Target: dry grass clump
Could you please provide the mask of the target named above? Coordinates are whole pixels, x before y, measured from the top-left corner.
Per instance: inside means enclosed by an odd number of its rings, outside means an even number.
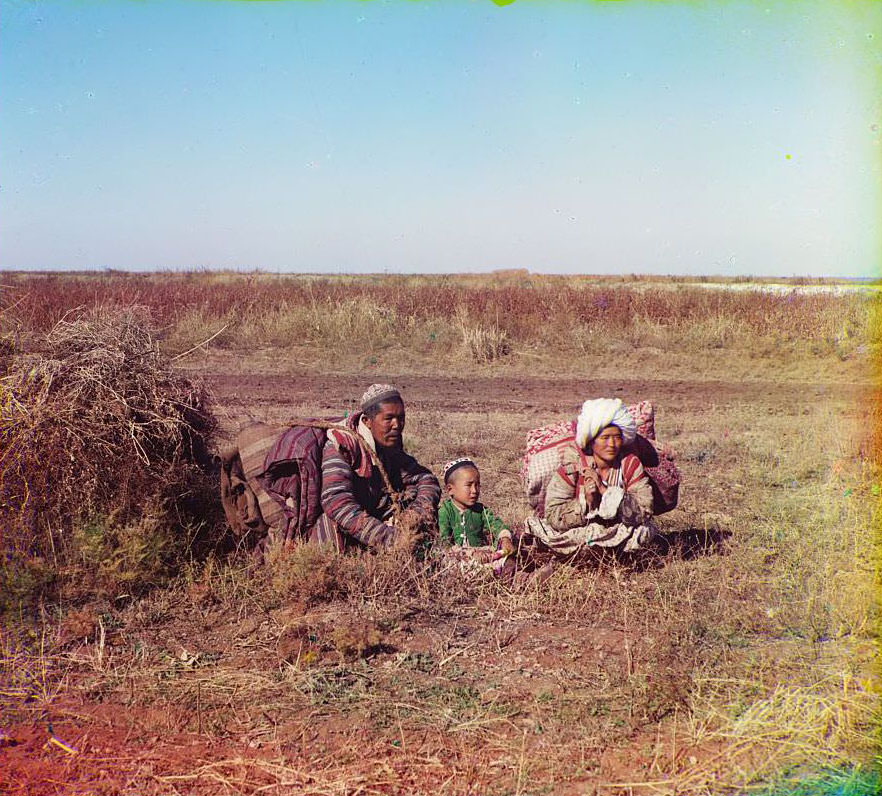
[[[511,347],[508,333],[496,323],[488,325],[481,323],[470,323],[465,315],[461,314],[459,318],[459,327],[463,349],[473,361],[479,364],[489,363],[506,356],[511,352]]]
[[[304,543],[288,547],[279,545],[271,546],[266,553],[263,575],[269,593],[284,601],[292,600],[308,607],[344,596],[346,592],[346,579],[343,570],[345,563],[342,557],[323,547]]]
[[[189,539],[182,527],[207,505],[213,488],[203,467],[208,463],[207,448],[217,426],[202,389],[172,369],[157,347],[149,312],[139,307],[91,312],[58,323],[45,338],[40,355],[14,356],[0,382],[0,524],[4,529],[4,592],[19,583],[26,590],[60,579],[92,590],[103,579],[107,588],[135,588],[166,570]],[[21,575],[36,568],[41,574],[22,584]]]
[[[297,669],[333,659],[340,664],[367,657],[382,647],[384,636],[379,624],[357,614],[337,616],[332,620],[320,621],[303,617],[284,627],[277,643],[278,660],[292,664]]]
[[[295,602],[306,608],[340,599],[360,602],[381,600],[388,604],[416,599],[435,599],[439,589],[452,594],[449,574],[433,555],[419,561],[409,550],[395,548],[378,553],[356,551],[340,554],[330,547],[297,542],[291,547],[272,546],[266,551],[265,564],[258,576],[262,580],[263,594],[269,604]]]
[[[725,716],[712,706],[706,722],[720,724],[716,730],[698,732],[699,739],[719,749],[718,753],[696,765],[675,772],[669,783],[679,793],[703,792],[713,783],[726,782],[732,788],[759,790],[759,783],[777,783],[758,792],[768,794],[810,794],[821,793],[862,794],[877,793],[879,776],[878,758],[864,769],[859,760],[872,761],[872,749],[877,748],[878,698],[868,680],[856,679],[841,669],[822,678],[823,669],[814,661],[815,681],[809,684],[777,683],[767,696],[746,704],[742,693],[733,703],[725,705]],[[714,678],[695,690],[701,699],[705,688],[721,691],[747,686],[756,689],[756,682]],[[809,780],[806,774],[826,772],[820,779]],[[845,786],[850,778],[853,774],[854,791]]]

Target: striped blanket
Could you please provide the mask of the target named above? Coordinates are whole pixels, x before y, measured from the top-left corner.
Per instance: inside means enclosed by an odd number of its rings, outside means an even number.
[[[228,523],[237,536],[243,537],[249,534],[264,535],[271,528],[279,531],[283,517],[282,508],[265,492],[258,479],[262,473],[265,452],[282,430],[262,423],[252,423],[242,428],[236,438],[235,443],[221,454],[220,498]]]
[[[229,523],[238,536],[248,532],[268,532],[282,541],[290,541],[299,536],[306,537],[321,514],[321,464],[325,433],[323,429],[304,426],[281,428],[261,423],[251,423],[242,428],[236,438],[236,445],[222,457],[221,500]]]

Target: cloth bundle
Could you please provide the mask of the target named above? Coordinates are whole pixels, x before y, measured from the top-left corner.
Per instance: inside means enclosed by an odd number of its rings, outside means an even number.
[[[258,477],[263,473],[266,452],[281,432],[279,428],[260,423],[251,423],[242,428],[236,438],[236,443],[221,454],[220,497],[227,521],[236,535],[243,536],[251,532],[265,534],[270,527],[280,531],[284,518],[283,510],[262,487]]]

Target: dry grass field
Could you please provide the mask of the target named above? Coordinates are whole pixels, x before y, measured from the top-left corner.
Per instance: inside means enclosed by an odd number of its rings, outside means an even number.
[[[5,487],[0,655],[0,792],[14,794],[600,794],[622,796],[657,794],[871,794],[880,789],[878,640],[880,451],[878,386],[880,300],[876,295],[707,290],[669,280],[541,277],[515,272],[481,277],[281,277],[263,274],[43,275],[0,274],[0,473],[9,461],[51,461],[59,452],[23,448],[21,429],[33,421],[12,376],[58,354],[51,334],[60,323],[141,306],[175,375],[206,386],[222,439],[249,418],[275,422],[351,409],[368,383],[391,380],[407,400],[406,447],[435,471],[453,455],[471,455],[482,468],[482,500],[516,528],[528,512],[518,475],[526,430],[574,415],[585,397],[610,396],[655,402],[657,436],[674,448],[683,478],[679,508],[659,519],[666,542],[644,556],[608,556],[511,590],[497,582],[468,579],[435,553],[418,562],[387,555],[339,556],[305,546],[273,554],[260,569],[226,537],[209,507],[199,516],[127,510],[125,516],[76,502],[67,518],[38,514],[22,526],[21,490]],[[50,472],[42,488],[62,492],[67,484]]]

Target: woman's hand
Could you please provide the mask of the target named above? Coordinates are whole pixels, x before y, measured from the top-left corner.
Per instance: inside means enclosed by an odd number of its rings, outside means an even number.
[[[587,505],[589,509],[595,509],[599,505],[601,496],[605,490],[599,475],[596,470],[589,468],[584,471],[584,481],[583,488]]]
[[[587,472],[594,481],[596,485],[598,491],[601,496],[606,492],[607,487],[604,482],[598,470],[591,467]]]

